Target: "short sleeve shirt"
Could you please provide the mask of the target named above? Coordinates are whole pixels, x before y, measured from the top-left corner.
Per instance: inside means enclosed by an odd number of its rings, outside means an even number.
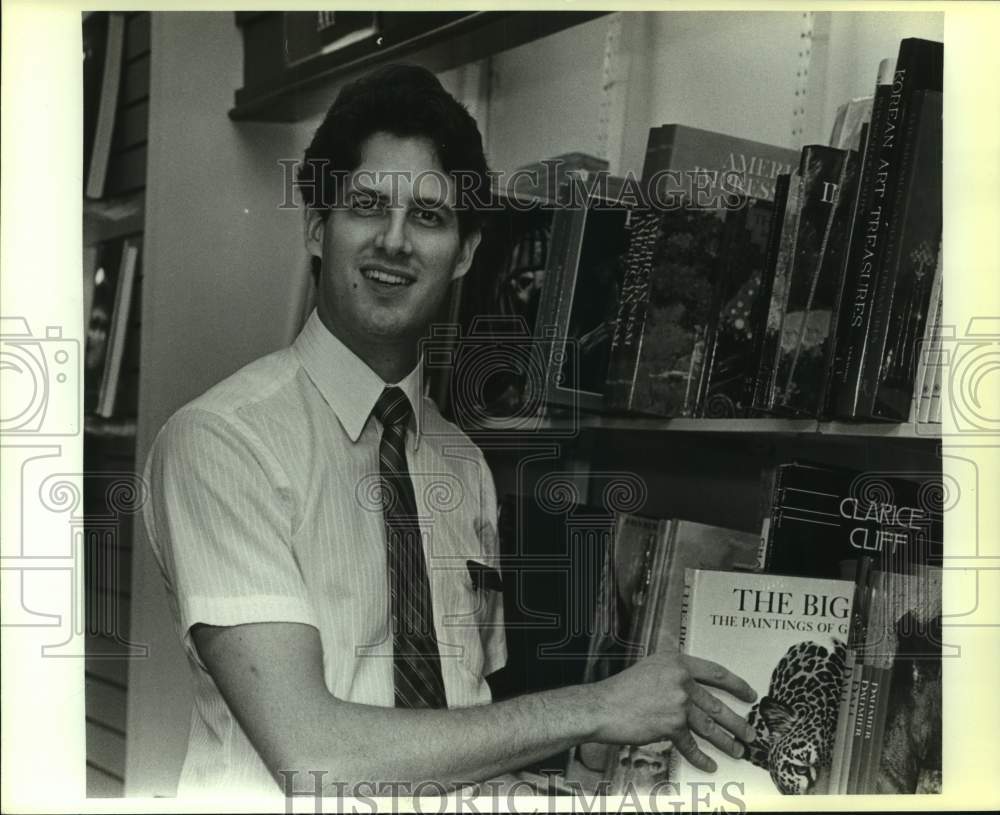
[[[268,622],[292,622],[315,626],[322,640],[325,686],[342,700],[381,706],[393,706],[392,651],[387,584],[385,531],[378,489],[380,425],[370,412],[386,384],[326,328],[314,312],[292,346],[248,365],[175,413],[160,431],[145,466],[153,497],[144,510],[147,532],[161,571],[193,676],[195,700],[188,750],[178,792],[277,791],[277,785],[223,700],[194,646],[189,632],[197,624],[221,626]],[[421,395],[418,370],[399,383],[414,407],[406,453],[419,513],[448,707],[490,703],[486,677],[506,662],[500,592],[472,578],[478,564],[497,568],[496,499],[491,474],[480,450]]]

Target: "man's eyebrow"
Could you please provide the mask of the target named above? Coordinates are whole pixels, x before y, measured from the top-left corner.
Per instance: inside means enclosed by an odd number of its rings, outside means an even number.
[[[413,195],[412,200],[417,206],[423,209],[430,209],[449,213],[453,212],[453,208],[446,200],[436,196],[429,197],[425,197],[418,195]]]

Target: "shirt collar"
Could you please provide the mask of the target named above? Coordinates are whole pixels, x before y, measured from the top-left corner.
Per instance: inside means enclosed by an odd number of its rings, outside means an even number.
[[[326,328],[318,316],[317,310],[313,310],[293,345],[307,373],[337,417],[352,442],[357,442],[378,399],[386,387],[393,384],[404,391],[412,406],[411,434],[415,448],[419,445],[422,399],[420,388],[419,364],[399,383],[386,383],[367,364]]]

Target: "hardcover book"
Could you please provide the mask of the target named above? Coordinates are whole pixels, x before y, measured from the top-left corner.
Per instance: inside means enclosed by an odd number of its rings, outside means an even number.
[[[750,705],[725,695],[724,701],[738,714],[746,717],[757,733],[754,741],[745,746],[742,758],[728,756],[704,741],[701,746],[719,765],[715,774],[702,772],[676,754],[672,758],[677,771],[672,778],[679,784],[731,782],[742,783],[744,796],[825,792],[816,785],[829,774],[841,686],[844,676],[845,641],[848,633],[854,585],[850,581],[703,570],[686,570],[686,590],[680,639],[684,653],[716,662],[734,670],[757,691],[757,701]]]
[[[873,307],[872,327],[861,376],[861,410],[874,418],[902,421],[907,418],[913,394],[919,344],[928,316],[942,225],[942,96],[940,92],[922,91],[914,94],[907,118],[900,174],[886,246],[886,260]]]
[[[880,80],[873,109],[872,125],[862,173],[858,207],[852,239],[849,270],[844,297],[851,305],[843,310],[838,339],[835,414],[842,418],[863,417],[866,413],[861,390],[862,371],[872,330],[874,294],[879,287],[885,261],[885,250],[889,228],[893,215],[893,196],[900,173],[904,124],[915,92],[921,90],[941,91],[943,79],[943,47],[941,43],[912,38],[902,40],[891,79],[887,85]],[[875,337],[881,328],[876,325]]]
[[[765,569],[770,572],[817,577],[838,577],[853,569],[853,562],[862,556],[871,556],[884,570],[908,572],[918,565],[939,564],[943,553],[943,513],[935,498],[944,493],[941,473],[924,473],[919,476],[907,477],[890,472],[864,472],[798,463],[791,463],[778,466],[766,533]]]
[[[684,520],[676,520],[661,528],[660,535],[666,535],[651,562],[651,573],[648,579],[649,588],[636,625],[635,640],[643,644],[648,653],[680,651],[680,630],[685,570],[691,568],[738,571],[754,571],[757,566],[758,535]],[[622,747],[612,751],[606,773],[611,782],[610,794],[621,794],[628,789],[649,790],[658,783],[668,780],[670,741],[661,741],[654,744]]]
[[[753,412],[769,412],[773,404],[775,381],[774,365],[780,342],[782,317],[786,305],[791,264],[794,256],[801,202],[803,194],[803,181],[800,171],[798,167],[790,174],[781,223],[781,232],[776,237],[776,248],[773,265],[769,267],[766,306],[761,308],[765,319],[759,328],[761,335],[757,352],[758,366],[754,377],[751,404]]]
[[[798,160],[798,151],[678,124],[668,124],[650,129],[642,175],[644,181],[651,189],[654,206],[668,206],[671,199],[692,201],[694,206],[716,209],[725,208],[732,192],[737,192],[744,198],[772,201],[774,197],[774,184],[778,174],[789,173]]]
[[[834,148],[814,145],[803,148],[800,172],[802,181],[795,248],[788,271],[787,289],[774,365],[774,385],[771,404],[760,406],[787,415],[819,416],[834,292],[840,280],[841,270],[835,259],[828,256],[835,245],[834,232],[838,193],[844,186],[848,153]],[[836,223],[838,233],[843,233],[843,215]]]
[[[687,207],[642,215],[634,220],[623,280],[624,295],[615,330],[608,375],[609,408],[668,417],[690,417],[696,413],[704,386],[703,376],[712,312],[731,234],[717,211]]]

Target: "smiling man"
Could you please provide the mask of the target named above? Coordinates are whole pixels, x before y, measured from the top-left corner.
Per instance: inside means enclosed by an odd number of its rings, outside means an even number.
[[[252,363],[177,412],[161,430],[146,467],[153,497],[144,514],[149,536],[161,568],[194,680],[195,706],[179,793],[250,793],[369,782],[437,782],[448,787],[493,778],[580,742],[647,743],[669,737],[697,767],[712,769],[691,732],[736,755],[754,734],[705,684],[750,700],[754,694],[743,681],[719,665],[674,654],[655,655],[604,681],[492,703],[486,677],[505,662],[501,594],[496,575],[496,503],[491,476],[482,454],[420,394],[418,348],[452,281],[468,270],[481,239],[476,213],[466,205],[488,184],[480,134],[471,116],[424,69],[394,65],[344,88],[315,135],[299,178],[305,205],[305,244],[320,265],[316,309],[291,347]]]

